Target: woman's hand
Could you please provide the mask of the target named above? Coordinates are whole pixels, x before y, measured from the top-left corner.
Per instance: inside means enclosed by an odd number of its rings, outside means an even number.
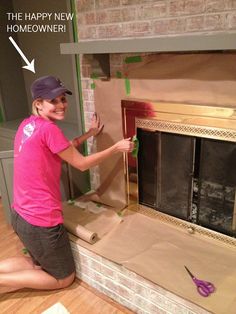
[[[93,115],[90,128],[88,132],[90,135],[91,136],[97,136],[102,130],[104,126],[105,125],[100,123],[100,117],[97,115],[96,111]]]
[[[114,145],[117,152],[131,152],[134,148],[134,144],[131,140],[131,138],[127,138],[119,141]]]
[[[92,120],[90,129],[84,134],[79,137],[74,138],[71,142],[71,143],[74,147],[78,147],[79,146],[90,137],[93,136],[97,136],[102,130],[104,126],[103,123],[101,126],[100,121],[100,120],[99,116],[95,113],[94,114]]]

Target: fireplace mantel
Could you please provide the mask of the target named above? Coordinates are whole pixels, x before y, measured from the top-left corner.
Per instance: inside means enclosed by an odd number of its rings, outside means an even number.
[[[61,54],[84,54],[93,55],[94,59],[98,61],[103,74],[108,78],[110,77],[110,61],[109,54],[118,53],[149,53],[153,52],[160,53],[178,53],[216,51],[236,51],[236,32],[230,33],[204,34],[166,36],[147,38],[131,38],[117,39],[95,40],[82,41],[71,43],[60,43],[60,50]]]
[[[150,52],[179,52],[202,51],[236,50],[236,33],[219,33],[217,34],[205,34],[170,36],[166,36],[150,38],[132,38],[118,39],[96,40],[83,41],[76,43],[60,43],[61,54],[95,54],[118,53],[127,53]]]

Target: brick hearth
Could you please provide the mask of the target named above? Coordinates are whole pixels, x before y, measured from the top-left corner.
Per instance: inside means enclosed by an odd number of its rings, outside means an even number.
[[[209,312],[190,302],[172,293],[131,271],[122,266],[96,254],[84,248],[71,240],[71,245],[76,263],[76,276],[87,283],[94,288],[110,297],[119,303],[134,311],[135,313],[150,314],[166,314],[170,313],[187,314],[207,314]]]

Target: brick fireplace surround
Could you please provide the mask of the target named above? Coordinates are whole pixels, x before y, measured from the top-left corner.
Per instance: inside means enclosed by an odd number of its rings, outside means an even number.
[[[166,37],[184,35],[230,33],[236,31],[236,1],[232,0],[161,0],[157,1],[147,0],[77,0],[77,10],[78,32],[79,41],[90,41],[103,39],[146,38]],[[77,276],[95,288],[137,313],[180,313],[184,314],[197,313],[209,313],[196,305],[181,298],[119,265],[97,255],[71,241],[72,248],[77,262]],[[88,128],[94,109],[94,91],[91,85],[94,81],[90,78],[92,73],[91,65],[86,56],[81,56],[82,90],[85,127]],[[119,70],[122,74],[124,61],[128,54],[110,54],[110,70],[112,78]],[[91,174],[91,187],[95,190],[98,180],[98,174],[94,170]]]

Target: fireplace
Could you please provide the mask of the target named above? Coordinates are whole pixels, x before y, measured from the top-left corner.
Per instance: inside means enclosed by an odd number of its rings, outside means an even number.
[[[158,215],[162,219],[183,226],[190,232],[200,232],[220,239],[229,242],[235,241],[236,233],[236,143],[235,110],[230,107],[220,107],[171,103],[159,103],[137,100],[122,100],[122,106],[123,124],[125,136],[131,136],[135,133],[139,141],[139,150],[137,159],[130,157],[127,161],[127,173],[129,202],[137,200],[139,209]]]

